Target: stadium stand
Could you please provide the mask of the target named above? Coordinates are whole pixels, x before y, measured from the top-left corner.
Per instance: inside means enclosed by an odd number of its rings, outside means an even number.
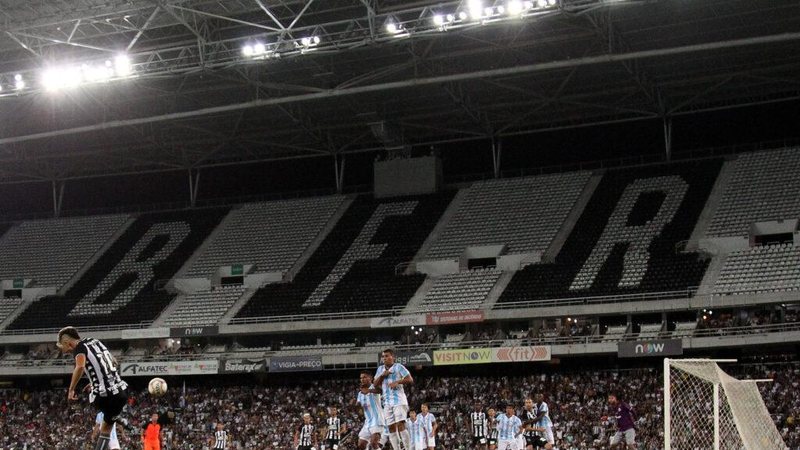
[[[4,298],[0,297],[0,322],[2,322],[22,304],[23,302],[22,298]]]
[[[424,298],[420,308],[422,310],[429,311],[433,310],[460,309],[465,310],[479,308],[496,282],[502,272],[494,269],[475,269],[453,274],[449,274],[436,278],[433,285]]]
[[[219,223],[229,210],[222,208],[216,208],[144,214],[138,217],[81,278],[69,290],[64,296],[45,297],[32,304],[14,320],[8,329],[54,328],[66,325],[83,326],[134,324],[153,320],[175,296],[157,286],[171,278]]]
[[[796,247],[791,243],[757,246],[747,250],[731,252],[726,259],[714,286],[714,294],[744,294],[763,293],[800,290],[800,248]]]
[[[545,393],[556,434],[556,447],[565,450],[608,450],[608,440],[614,432],[613,413],[605,399],[611,391],[620,394],[635,409],[637,422],[636,440],[644,450],[660,449],[663,443],[661,371],[651,369],[607,370],[587,367],[580,370],[561,370],[557,372],[496,374],[480,376],[432,376],[415,372],[414,376],[424,387],[415,386],[407,389],[411,409],[424,402],[430,404],[439,424],[437,443],[447,449],[470,448],[470,427],[464,425],[475,399],[480,399],[485,408],[498,408],[510,401],[518,410],[532,390]],[[134,392],[122,422],[139,431],[152,412],[167,404],[178,414],[173,424],[166,427],[164,437],[172,450],[200,449],[206,445],[217,420],[222,421],[230,433],[234,448],[281,448],[292,448],[293,433],[285,432],[299,425],[303,413],[308,412],[318,424],[325,424],[328,405],[338,405],[341,421],[351,430],[358,430],[363,422],[358,406],[352,402],[356,374],[350,379],[296,379],[246,384],[234,377],[227,382],[209,383],[189,378],[185,389],[171,389],[164,400],[155,400],[144,392]],[[1,389],[0,445],[8,448],[10,442],[29,448],[83,449],[97,410],[84,401],[67,404],[63,389]],[[732,375],[742,378],[772,378],[775,382],[760,384],[762,396],[789,449],[800,449],[800,429],[795,422],[800,405],[800,392],[793,387],[799,366],[796,361],[740,364],[726,368]],[[139,440],[139,433],[122,433],[122,448],[129,448]]]
[[[733,174],[728,183],[706,234],[711,237],[720,236],[746,236],[749,232],[749,226],[753,222],[800,218],[800,176],[800,148],[788,148],[780,150],[741,154],[735,162]]]
[[[612,170],[605,174],[570,235],[553,263],[532,264],[517,272],[499,299],[498,303],[561,298],[686,290],[700,285],[708,263],[696,254],[679,252],[675,248],[690,237],[723,162],[715,159],[701,161]]]
[[[662,331],[663,327],[663,323],[658,323],[654,324],[640,324],[640,330],[638,336],[639,339],[655,339],[659,337]]]
[[[291,200],[246,204],[232,211],[223,228],[207,249],[192,266],[185,277],[210,278],[218,267],[235,264],[255,264],[255,273],[276,272],[287,272],[312,241],[320,232],[344,200],[344,196],[330,196]]]
[[[467,188],[464,200],[440,237],[427,253],[426,259],[453,259],[459,257],[465,248],[471,246],[507,244],[506,254],[514,254],[544,251],[552,241],[591,175],[588,171],[478,182]]]
[[[405,305],[425,279],[424,275],[395,275],[395,267],[413,258],[439,219],[453,196],[452,191],[434,195],[378,200],[366,195],[357,197],[292,282],[268,285],[257,291],[238,313],[236,317],[252,317],[385,309]]]
[[[36,287],[50,286],[61,288],[125,223],[130,218],[126,215],[109,215],[105,216],[78,217],[28,221],[19,224],[7,232],[0,241],[0,260],[6,262],[0,266],[0,279],[33,279]]]
[[[212,325],[218,322],[228,309],[242,296],[246,289],[244,285],[224,285],[205,290],[201,290],[188,295],[173,314],[166,319],[165,325],[172,326]]]

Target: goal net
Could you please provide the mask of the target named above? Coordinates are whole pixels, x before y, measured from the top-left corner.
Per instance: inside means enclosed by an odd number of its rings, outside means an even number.
[[[705,359],[664,359],[665,450],[784,450],[788,449],[774,423],[758,390],[757,382],[770,380],[738,380],[728,375],[717,365],[717,361]]]

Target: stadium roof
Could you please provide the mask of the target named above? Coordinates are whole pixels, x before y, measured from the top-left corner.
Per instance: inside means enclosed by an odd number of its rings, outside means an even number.
[[[664,118],[697,112],[800,98],[800,3],[795,0],[577,0],[536,1],[523,19],[498,9],[480,20],[458,17],[472,2],[411,0],[60,0],[0,0],[0,181],[48,180],[140,171],[199,168],[217,165],[373,151],[384,147],[449,142],[615,122]],[[121,54],[126,54],[134,76],[50,93],[41,87],[43,73],[56,67],[111,64]],[[243,54],[243,45],[257,46],[260,57]],[[482,6],[510,6],[507,1],[483,1]]]

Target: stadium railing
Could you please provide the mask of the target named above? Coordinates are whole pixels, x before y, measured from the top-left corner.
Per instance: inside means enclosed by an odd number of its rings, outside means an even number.
[[[137,324],[104,325],[102,326],[90,326],[80,327],[80,331],[89,333],[94,332],[116,331],[147,328],[151,326],[153,322],[151,321],[144,321]],[[53,334],[57,334],[60,328],[33,328],[29,329],[22,329],[4,330],[0,331],[0,336],[19,335],[32,335]]]
[[[393,346],[396,351],[419,351],[448,350],[507,346],[511,342],[518,346],[539,345],[580,345],[602,343],[611,344],[628,340],[636,340],[635,336],[626,336],[621,339],[608,340],[602,335],[590,336],[567,336],[461,342],[447,343],[407,344]],[[688,330],[670,332],[670,338],[737,337],[743,336],[783,332],[800,331],[800,322],[787,323]],[[230,353],[204,353],[182,354],[164,354],[152,355],[130,358],[130,362],[207,360],[228,357]],[[0,367],[62,367],[74,364],[71,360],[62,358],[56,359],[24,359],[8,361],[0,360]],[[280,355],[281,351],[265,351],[260,350],[252,352],[254,358],[261,358]],[[235,349],[236,357],[240,358],[250,352],[245,348]],[[378,347],[355,347],[351,350],[371,351]]]

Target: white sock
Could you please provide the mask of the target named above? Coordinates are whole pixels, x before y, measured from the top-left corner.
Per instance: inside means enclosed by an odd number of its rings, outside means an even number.
[[[397,433],[395,432],[390,432],[389,439],[390,443],[392,444],[392,448],[395,450],[401,450],[401,449]]]
[[[406,428],[404,430],[400,432],[401,440],[402,438],[403,448],[405,450],[411,450],[411,437],[409,432]]]

